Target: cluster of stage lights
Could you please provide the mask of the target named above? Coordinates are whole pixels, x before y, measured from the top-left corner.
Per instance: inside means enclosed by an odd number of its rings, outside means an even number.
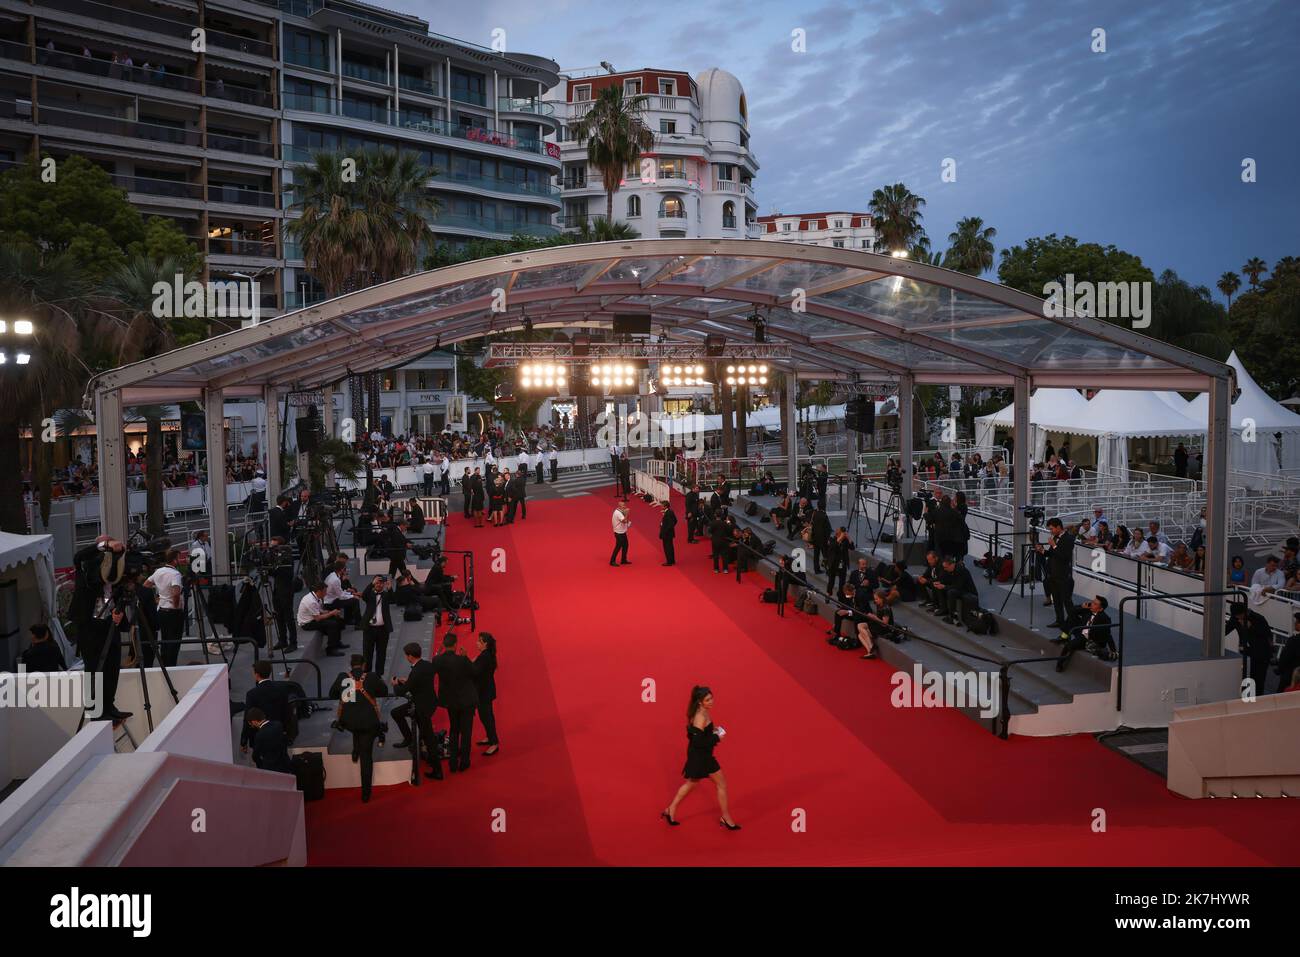
[[[764,364],[756,365],[728,365],[726,371],[726,384],[734,386],[747,385],[754,385],[763,386],[767,384],[768,365]]]
[[[704,383],[705,369],[703,365],[665,365],[659,367],[659,379],[662,385],[669,387],[687,387],[698,386]]]
[[[613,364],[595,364],[590,367],[590,382],[593,387],[599,387],[607,390],[622,389],[629,389],[635,386],[638,373],[637,367],[627,364],[611,363]]]
[[[522,389],[534,389],[563,390],[566,382],[566,370],[562,364],[544,363],[524,363],[519,366],[519,384]]]
[[[30,320],[15,320],[11,323],[0,318],[0,335],[7,339],[10,334],[19,341],[34,334],[34,326]],[[31,360],[31,354],[29,350],[18,346],[12,360],[18,365],[28,365]],[[7,365],[10,361],[9,352],[0,346],[0,365]]]

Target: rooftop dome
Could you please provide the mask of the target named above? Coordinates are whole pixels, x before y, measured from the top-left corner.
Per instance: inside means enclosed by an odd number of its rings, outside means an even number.
[[[734,122],[747,125],[747,106],[743,88],[739,80],[731,73],[716,67],[703,71],[696,79],[700,99],[703,121],[708,121]]]

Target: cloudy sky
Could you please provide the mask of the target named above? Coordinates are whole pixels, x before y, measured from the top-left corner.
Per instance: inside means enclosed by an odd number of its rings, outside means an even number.
[[[605,59],[621,70],[650,66],[698,72],[715,65],[738,75],[749,97],[752,144],[761,165],[756,184],[761,213],[864,208],[874,187],[900,180],[928,200],[923,223],[938,249],[961,216],[976,215],[997,228],[999,249],[1051,231],[1118,246],[1139,255],[1157,274],[1166,267],[1207,286],[1254,254],[1271,263],[1282,255],[1300,255],[1300,3],[1296,0],[1217,2],[1186,0],[986,0],[766,0],[629,3],[624,0],[478,0],[385,0],[383,5],[424,16],[436,32],[487,45],[499,27],[510,49],[549,56],[566,68],[590,67]],[[1249,157],[1257,163],[1257,183],[1242,183],[1242,162]],[[944,159],[956,160],[956,182],[941,181]],[[1105,30],[1105,53],[1092,51],[1094,29]],[[806,53],[793,50],[796,29],[806,38]]]

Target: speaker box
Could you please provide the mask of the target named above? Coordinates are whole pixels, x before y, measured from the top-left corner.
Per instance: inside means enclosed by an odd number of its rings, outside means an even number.
[[[612,328],[615,336],[628,335],[650,335],[652,322],[650,314],[617,314],[613,316]]]
[[[845,429],[867,434],[874,433],[875,423],[875,401],[865,397],[855,396],[846,403],[845,420]]]
[[[303,453],[312,453],[316,451],[323,436],[322,420],[317,416],[315,406],[309,408],[307,415],[300,418],[296,421],[296,430],[298,450]]]

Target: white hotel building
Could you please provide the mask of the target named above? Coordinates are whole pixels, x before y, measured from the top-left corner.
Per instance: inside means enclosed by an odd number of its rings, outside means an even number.
[[[619,84],[626,95],[648,96],[643,118],[655,135],[654,148],[624,174],[614,198],[613,220],[630,224],[642,238],[757,238],[757,203],[752,182],[759,166],[750,148],[746,96],[735,76],[714,67],[693,78],[685,72],[644,68],[630,72],[576,71],[561,75],[560,82],[545,95],[561,125],[556,136],[561,153],[562,227],[573,228],[606,214],[606,197],[600,171],[588,166],[585,142],[578,142],[571,133],[572,124],[585,115],[603,88]]]
[[[818,212],[814,213],[776,214],[756,218],[761,231],[758,238],[769,241],[777,241],[874,251],[877,237],[870,214],[861,212]]]

